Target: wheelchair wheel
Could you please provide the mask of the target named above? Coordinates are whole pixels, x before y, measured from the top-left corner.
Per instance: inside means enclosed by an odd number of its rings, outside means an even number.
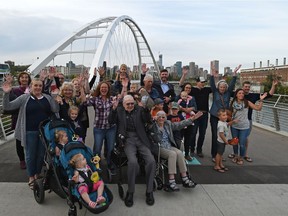
[[[154,178],[154,183],[156,181],[157,188],[156,186],[155,191],[157,189],[158,190],[162,190],[163,188],[163,181],[160,177],[156,176],[158,177]]]
[[[42,203],[43,203],[45,195],[44,185],[43,183],[43,179],[38,179],[34,181],[34,185],[33,189],[34,197],[37,203],[41,204]]]

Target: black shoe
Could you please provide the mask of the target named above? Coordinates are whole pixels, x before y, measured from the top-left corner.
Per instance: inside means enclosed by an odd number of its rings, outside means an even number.
[[[154,199],[153,192],[147,193],[146,191],[146,201],[147,205],[148,205],[152,206],[154,204],[155,200]]]
[[[127,192],[126,195],[125,200],[124,201],[126,206],[128,207],[132,207],[133,205],[133,193],[131,193]]]
[[[203,156],[205,155],[201,152],[197,152],[197,155],[201,158],[205,157]]]

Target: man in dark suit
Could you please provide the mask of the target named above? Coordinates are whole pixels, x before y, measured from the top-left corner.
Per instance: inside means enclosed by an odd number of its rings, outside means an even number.
[[[124,150],[128,160],[128,168],[127,172],[128,180],[128,190],[125,199],[125,205],[130,208],[133,204],[133,194],[135,190],[135,180],[136,176],[139,171],[139,166],[138,161],[136,155],[137,152],[142,156],[145,161],[145,165],[146,183],[147,186],[146,191],[146,202],[149,206],[154,204],[153,189],[153,182],[155,174],[156,165],[155,160],[150,150],[151,146],[151,142],[147,136],[145,128],[145,124],[151,120],[151,116],[149,110],[142,107],[141,102],[138,102],[138,105],[135,105],[135,101],[131,95],[126,95],[123,99],[123,106],[118,106],[118,102],[116,100],[113,104],[113,108],[109,115],[109,123],[116,123],[118,127],[118,136],[125,140]]]
[[[157,90],[159,94],[159,98],[163,99],[164,101],[164,105],[163,109],[167,114],[168,112],[168,107],[169,103],[174,101],[176,95],[175,94],[174,88],[172,84],[168,82],[168,78],[169,74],[167,70],[165,69],[164,69],[160,71],[160,80],[158,81],[154,81],[152,87],[156,89]],[[142,65],[141,82],[141,86],[145,85],[144,84],[143,80],[145,76],[148,71],[148,69],[145,64]]]

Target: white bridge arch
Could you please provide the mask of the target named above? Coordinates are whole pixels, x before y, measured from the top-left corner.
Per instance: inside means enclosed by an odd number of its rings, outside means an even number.
[[[119,17],[110,17],[104,18],[91,22],[86,25],[51,48],[44,57],[40,58],[29,67],[28,69],[33,77],[35,76],[50,63],[57,57],[61,55],[72,55],[77,53],[93,55],[92,61],[88,67],[90,67],[89,73],[92,75],[95,67],[102,66],[103,61],[107,61],[107,56],[119,51],[114,50],[109,54],[109,49],[119,45],[110,45],[113,35],[115,35],[114,42],[119,43],[126,38],[128,34],[132,35],[134,42],[125,41],[127,47],[130,43],[135,43],[135,52],[130,50],[124,53],[124,48],[118,52],[122,53],[116,55],[120,56],[127,57],[127,53],[136,56],[134,65],[130,65],[131,68],[137,66],[137,71],[140,71],[142,63],[146,63],[148,67],[152,67],[155,72],[159,72],[159,68],[157,62],[156,62],[150,47],[142,31],[133,19],[128,16],[124,15]],[[84,45],[84,49],[72,50],[72,44],[80,40],[85,41],[91,39],[99,40],[92,49],[86,49],[86,44]],[[123,32],[116,36],[116,32],[117,27],[119,32]],[[124,60],[120,60],[119,64],[124,63],[128,65]],[[91,30],[96,30],[96,31],[91,34]],[[99,33],[98,29],[103,33]],[[70,51],[67,47],[71,47]]]

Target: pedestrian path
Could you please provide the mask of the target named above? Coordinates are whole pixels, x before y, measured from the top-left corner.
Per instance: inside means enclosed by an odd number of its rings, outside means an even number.
[[[216,216],[273,216],[288,216],[288,184],[254,185],[245,184],[239,185],[221,185],[217,184],[203,185],[199,185],[193,189],[183,189],[182,187],[180,192],[171,193],[163,191],[159,191],[155,192],[155,204],[152,206],[147,206],[145,202],[145,185],[137,185],[134,197],[134,206],[130,208],[126,208],[123,201],[119,198],[117,190],[117,185],[108,185],[114,196],[114,200],[107,210],[99,215],[112,216],[122,215],[129,216],[168,216],[172,215],[207,216],[211,215]],[[68,215],[68,206],[65,199],[62,199],[54,193],[46,193],[44,203],[40,205],[34,199],[32,192],[25,183],[0,183],[0,216],[16,216],[20,215],[39,216],[61,216]],[[92,213],[83,208],[82,210],[77,209],[79,216],[92,216]]]

